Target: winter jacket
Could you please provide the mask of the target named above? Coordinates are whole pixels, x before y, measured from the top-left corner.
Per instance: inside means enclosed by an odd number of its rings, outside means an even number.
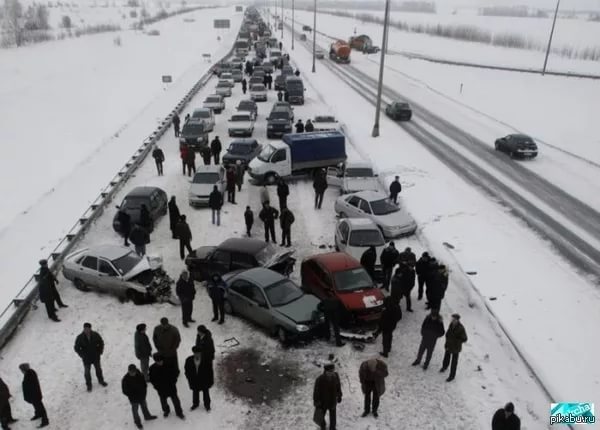
[[[175,114],[172,119],[173,124],[177,126],[181,125],[180,124],[180,117],[176,114]]]
[[[177,349],[181,343],[181,339],[179,331],[176,327],[170,324],[164,325],[160,324],[155,327],[153,335],[153,341],[157,351],[165,357],[175,357],[177,354]]]
[[[284,209],[281,213],[280,218],[280,225],[282,230],[285,230],[290,229],[295,220],[295,218],[292,212],[288,209]]]
[[[187,162],[188,156],[188,152],[191,151],[188,147],[187,145],[180,145],[180,158],[185,162]]]
[[[274,207],[270,206],[266,207],[263,207],[259,214],[259,218],[266,224],[271,224],[279,217],[279,213]]]
[[[376,358],[376,362],[375,371],[371,370],[370,364],[370,360],[367,360],[362,363],[359,369],[359,378],[363,394],[366,394],[367,390],[367,383],[375,383],[375,388],[379,396],[383,395],[385,391],[385,379],[388,375],[388,369],[386,363]]]
[[[392,332],[396,329],[398,321],[402,320],[402,312],[400,307],[396,301],[386,299],[385,306],[380,318],[378,327],[378,331],[388,333]]]
[[[142,206],[140,210],[140,222],[139,224],[147,230],[149,231],[152,229],[153,225],[153,221],[150,214],[149,210],[144,206]]]
[[[2,379],[0,377],[0,413],[4,413],[4,408],[9,404],[9,400],[11,396],[10,392],[8,387]]]
[[[442,318],[443,317],[439,316],[435,320],[431,315],[427,315],[422,324],[421,333],[423,340],[430,342],[434,342],[440,337],[444,335],[445,331]]]
[[[134,344],[135,354],[136,358],[141,359],[147,358],[151,356],[152,352],[152,347],[150,343],[149,339],[146,333],[142,333],[136,330],[134,337]]]
[[[210,163],[211,154],[211,150],[209,146],[207,145],[201,148],[199,152],[202,158],[205,163],[208,161]]]
[[[139,225],[135,225],[131,231],[129,235],[129,239],[134,245],[138,246],[142,246],[150,243],[150,236],[146,230]]]
[[[321,173],[317,174],[313,182],[313,187],[317,193],[322,193],[326,190],[328,186],[326,178],[326,175],[321,172]]]
[[[91,331],[89,338],[85,333],[80,333],[77,337],[74,346],[74,350],[81,358],[85,364],[90,364],[97,361],[103,353],[104,347],[104,343],[102,338],[96,331]]]
[[[122,391],[124,395],[128,397],[129,401],[132,403],[139,403],[143,402],[146,398],[147,390],[147,384],[144,375],[140,371],[136,369],[135,375],[130,375],[128,371],[122,379]]]
[[[252,226],[254,222],[254,215],[252,211],[253,210],[246,210],[244,213],[245,224],[248,226]]]
[[[214,360],[215,352],[214,342],[211,334],[205,334],[203,338],[198,334],[196,338],[195,346],[201,349],[202,358],[212,362]]]
[[[376,260],[377,259],[376,250],[373,248],[369,248],[361,255],[360,263],[365,269],[372,278],[374,276]]]
[[[210,145],[211,151],[211,152],[213,155],[221,153],[222,147],[220,140],[217,138],[216,138],[212,140]]]
[[[284,182],[279,182],[277,186],[277,194],[279,198],[286,198],[289,194],[289,185]]]
[[[179,373],[178,369],[174,366],[162,365],[155,363],[149,367],[149,380],[160,396],[170,396],[176,393],[176,384]]]
[[[380,256],[380,262],[383,268],[392,268],[396,265],[399,256],[399,252],[393,247],[387,246],[389,247],[385,247]]]
[[[219,210],[222,208],[223,204],[223,196],[219,190],[214,190],[210,193],[209,198],[209,207],[214,210]]]
[[[176,203],[176,201],[171,199],[168,204],[169,219],[171,231],[175,229],[180,218],[180,212]]]
[[[390,184],[389,189],[391,195],[396,195],[400,193],[402,188],[400,182],[395,180]]]
[[[492,430],[520,430],[520,418],[513,413],[507,419],[506,417],[504,409],[500,408],[494,413],[492,421]]]
[[[468,340],[465,328],[460,322],[455,323],[450,323],[447,328],[446,335],[445,350],[451,353],[459,353],[462,348],[462,344]]]
[[[399,289],[400,294],[405,294],[403,295],[410,294],[412,289],[415,285],[415,271],[411,268],[406,266],[401,270],[400,285],[399,283],[400,291]]]
[[[38,402],[42,400],[42,394],[41,389],[37,375],[35,371],[30,368],[24,374],[22,384],[22,388],[24,400],[28,403],[34,403]]]
[[[55,286],[57,282],[55,277],[50,270],[46,267],[40,268],[38,283],[38,290],[41,303],[45,303],[49,300],[51,303],[54,299],[55,295]]]
[[[243,180],[245,172],[245,167],[244,165],[240,163],[235,165],[235,181],[240,187],[243,183]]]
[[[177,224],[175,230],[176,234],[180,241],[182,241],[186,242],[191,241],[192,237],[192,234],[190,229],[189,226],[186,221],[182,220],[180,220]]]
[[[190,278],[186,280],[180,277],[176,284],[176,294],[182,302],[185,301],[193,301],[195,297],[196,291],[194,281]]]
[[[418,261],[416,263],[416,274],[421,277],[426,275],[427,272],[430,259],[429,257],[420,257]]]
[[[227,191],[234,191],[236,186],[236,174],[233,168],[231,168],[227,170],[226,175],[226,185]]]
[[[152,157],[158,162],[163,162],[165,159],[164,153],[163,153],[162,149],[158,148],[155,148],[152,153]]]
[[[227,285],[220,279],[216,282],[211,279],[207,282],[207,287],[209,295],[212,301],[219,303],[223,302],[227,294]]]
[[[316,379],[314,388],[313,397],[314,406],[317,408],[326,409],[332,409],[336,407],[337,403],[341,402],[342,396],[341,385],[339,376],[337,372],[327,371],[322,374]]]
[[[202,356],[198,367],[196,367],[193,354],[186,359],[184,367],[185,375],[191,390],[199,390],[208,389],[212,387],[214,383],[214,375],[212,361],[206,359]]]
[[[314,130],[314,126],[312,122],[312,121],[308,120],[304,128],[305,132],[313,132]]]
[[[120,232],[123,234],[128,234],[131,228],[131,218],[129,214],[122,210],[120,210],[117,217],[119,224],[120,228]]]
[[[301,122],[297,122],[295,125],[296,133],[303,133],[304,131],[304,124]]]
[[[411,251],[406,251],[406,250],[399,253],[398,263],[399,262],[400,264],[404,263],[409,265],[413,267],[416,265],[416,255]]]

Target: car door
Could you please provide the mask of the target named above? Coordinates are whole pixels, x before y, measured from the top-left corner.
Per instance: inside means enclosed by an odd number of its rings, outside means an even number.
[[[263,289],[256,285],[250,283],[249,290],[249,318],[254,322],[264,328],[272,328],[272,318],[270,306],[264,293]]]
[[[337,248],[341,251],[344,251],[347,245],[347,242],[349,235],[350,228],[348,222],[344,220],[340,221],[336,230],[335,240]]]
[[[110,291],[114,293],[118,293],[123,292],[124,287],[124,283],[119,275],[110,262],[107,260],[100,258],[98,262],[98,273],[99,281],[103,289]]]
[[[353,217],[362,216],[359,207],[361,199],[357,196],[353,196],[346,200],[347,212],[348,216]]]
[[[207,269],[208,275],[211,276],[215,273],[221,275],[225,274],[231,271],[230,269],[231,263],[231,255],[229,251],[217,249],[212,253]]]
[[[92,287],[98,287],[98,283],[99,279],[98,274],[98,259],[94,256],[90,255],[86,255],[81,262],[78,272],[79,272],[76,277],[83,281],[87,286]]]
[[[339,168],[331,166],[327,168],[327,183],[329,186],[340,187],[342,186],[343,179],[341,171]]]
[[[249,294],[248,290],[250,285],[246,280],[236,280],[229,286],[227,299],[232,307],[235,313],[247,318],[248,310],[248,303],[246,298]]]
[[[362,215],[369,217],[371,217],[372,213],[369,203],[365,200],[361,198],[359,204],[358,208]]]
[[[251,269],[257,265],[255,260],[253,256],[239,252],[234,252],[231,256],[231,271],[246,269]]]

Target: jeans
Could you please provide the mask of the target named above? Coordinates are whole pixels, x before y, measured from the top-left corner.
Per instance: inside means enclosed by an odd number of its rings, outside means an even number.
[[[406,298],[407,306],[407,310],[411,310],[411,291],[407,291],[409,292],[404,292],[401,297],[405,297]]]
[[[383,287],[384,289],[389,291],[390,282],[392,277],[393,267],[382,267],[383,277]]]
[[[87,388],[92,386],[91,375],[91,367],[93,364],[95,371],[98,382],[103,383],[104,381],[103,374],[101,366],[100,357],[98,357],[96,361],[92,362],[84,362],[84,376]]]
[[[251,237],[251,233],[252,225],[254,224],[246,224],[247,236],[250,237]]]
[[[336,345],[338,345],[342,343],[339,324],[337,321],[325,315],[325,328],[326,330],[324,338],[329,341],[331,334],[331,328],[333,328],[333,330],[335,338]]]
[[[180,239],[179,243],[180,247],[180,256],[182,260],[186,257],[185,256],[184,249],[187,249],[188,253],[192,253],[192,251],[193,251],[189,240],[185,241]]]
[[[163,162],[161,161],[156,160],[155,163],[156,163],[157,171],[157,172],[159,176],[163,175]]]
[[[390,200],[395,204],[397,204],[397,200],[398,194],[396,193],[391,193],[390,196]]]
[[[445,371],[447,368],[450,363],[450,378],[454,378],[456,374],[458,359],[459,353],[452,353],[446,350],[444,355],[442,367]]]
[[[280,212],[282,211],[284,207],[287,207],[287,196],[278,196],[279,200],[279,204]]]
[[[174,124],[174,127],[175,137],[179,137],[180,131],[180,126],[178,124]]]
[[[49,300],[48,298],[44,304],[47,312],[47,314],[49,319],[53,320],[57,319],[56,310],[55,306],[54,305],[54,300]]]
[[[160,401],[162,409],[164,413],[170,413],[170,408],[167,399],[171,397],[175,411],[178,416],[183,414],[180,401],[178,397],[176,389],[172,394],[168,395],[159,394]]]
[[[181,300],[182,316],[182,322],[185,324],[189,322],[191,322],[192,318],[193,306],[193,301],[189,300]]]
[[[198,407],[199,403],[199,394],[201,390],[203,394],[203,404],[205,408],[205,409],[209,410],[211,406],[211,400],[209,391],[210,390],[207,388],[200,390],[192,390],[193,392],[193,405]]]
[[[191,176],[192,170],[195,175],[196,171],[195,162],[190,162],[192,163],[186,163],[187,170],[188,176]]]
[[[212,223],[214,226],[215,222],[215,216],[216,218],[216,225],[219,226],[220,226],[220,209],[212,209]]]
[[[423,275],[418,275],[418,300],[421,300],[423,296],[423,290],[425,282],[425,276]]]
[[[286,228],[288,229],[282,229],[282,245],[285,244],[287,244],[287,246],[291,246],[291,228]]]
[[[186,170],[187,164],[185,160],[182,160],[182,165],[183,175],[185,175],[186,174]]]
[[[393,337],[393,331],[386,331],[382,332],[382,342],[383,352],[384,354],[388,354],[391,350],[392,341]]]
[[[227,192],[227,198],[228,202],[233,203],[235,203],[235,184],[232,190],[228,189]]]
[[[333,407],[325,410],[326,413],[329,412],[329,429],[331,430],[335,430],[336,428],[336,408],[335,406]],[[325,426],[320,427],[324,430]]]
[[[34,416],[39,417],[41,417],[42,421],[42,423],[47,423],[48,421],[47,413],[45,408],[41,399],[37,401],[32,403],[32,404],[34,408]]]
[[[220,152],[218,153],[213,154],[214,163],[215,165],[219,165],[220,163]]]
[[[224,302],[222,301],[212,300],[213,314],[213,319],[222,322],[224,321]]]
[[[269,234],[271,238],[271,240],[275,243],[276,243],[275,230],[274,221],[270,222],[265,222],[264,225],[265,237],[265,241],[268,242],[269,240]]]
[[[424,367],[427,367],[429,364],[434,350],[437,339],[433,340],[433,341],[422,338],[419,348],[417,357],[416,362],[420,362],[424,353],[426,352],[426,356],[424,364]]]
[[[130,402],[131,404],[132,414],[136,425],[141,425],[141,420],[139,415],[139,411],[140,407],[143,415],[146,420],[151,416],[151,414],[148,409],[146,400],[144,400],[140,402]]]
[[[138,255],[143,257],[146,253],[146,245],[144,244],[142,245],[135,245],[135,251]]]
[[[378,411],[380,397],[377,391],[376,387],[376,383],[373,381],[368,381],[365,383],[364,404],[364,412],[370,413],[371,411],[375,413]],[[370,403],[372,399],[372,404]]]
[[[149,379],[149,357],[143,357],[145,358],[140,358],[140,369],[145,378],[145,379],[148,383]]]
[[[321,207],[323,199],[324,192],[316,192],[315,195],[315,208],[317,209],[321,209]]]

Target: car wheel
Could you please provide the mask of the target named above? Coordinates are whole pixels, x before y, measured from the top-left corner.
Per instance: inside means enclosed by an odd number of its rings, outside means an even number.
[[[278,339],[281,343],[282,344],[287,344],[289,339],[288,336],[287,332],[281,327],[278,327],[277,330],[276,334]]]
[[[74,279],[73,283],[76,289],[83,292],[88,292],[91,290],[90,289],[81,279],[77,278],[75,279]]]
[[[131,301],[136,305],[140,305],[145,303],[145,298],[143,294],[139,292],[132,289],[128,289],[130,290],[127,290],[126,295],[127,299]]]
[[[234,311],[232,305],[231,307],[231,303],[227,300],[225,300],[224,305],[224,311],[229,315],[234,315]]]
[[[345,218],[347,217],[345,213],[344,212],[340,212],[339,214],[339,218]]]

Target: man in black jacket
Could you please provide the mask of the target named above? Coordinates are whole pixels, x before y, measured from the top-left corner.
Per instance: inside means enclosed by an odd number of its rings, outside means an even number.
[[[57,297],[58,293],[56,289],[56,279],[47,266],[47,260],[40,260],[39,262],[40,266],[38,280],[38,290],[40,301],[45,305],[48,317],[50,319],[56,322],[60,321],[57,316],[56,313],[55,301],[59,302],[63,307],[67,307],[60,300],[60,296]]]
[[[190,277],[188,271],[183,271],[181,274],[179,279],[176,284],[176,293],[181,302],[182,312],[182,320],[184,327],[188,327],[188,323],[193,323],[196,321],[192,319],[193,306],[193,302],[196,292],[194,281]]]
[[[139,223],[146,231],[151,232],[153,229],[153,220],[148,208],[145,204],[141,204],[140,215],[140,219]]]
[[[397,199],[398,195],[401,191],[402,188],[399,180],[399,176],[395,176],[395,180],[391,183],[389,187],[390,195],[390,200],[392,200],[396,205],[397,203]]]
[[[492,430],[520,430],[520,420],[518,416],[514,412],[514,405],[512,402],[508,402],[505,407],[497,410],[493,416],[492,423]]]
[[[402,314],[401,309],[398,304],[389,296],[384,299],[384,308],[379,321],[377,332],[382,334],[382,344],[383,350],[380,354],[387,358],[392,346],[393,332],[396,329],[398,321],[402,320]]]
[[[289,195],[289,187],[283,178],[280,178],[277,185],[277,195],[278,195],[280,211],[282,211],[284,207],[287,207],[287,198]]]
[[[260,211],[259,216],[264,225],[265,239],[266,242],[269,242],[269,236],[275,245],[277,243],[275,235],[275,220],[279,217],[279,212],[275,208],[271,207],[269,203],[265,202],[262,210]]]
[[[383,275],[383,289],[389,290],[391,280],[393,272],[393,268],[397,263],[399,253],[396,249],[393,241],[390,241],[389,245],[382,252],[380,256],[380,262],[382,267]]]
[[[90,371],[93,364],[99,384],[106,387],[108,385],[104,380],[100,359],[104,349],[104,343],[102,338],[97,332],[93,331],[91,324],[86,322],[83,326],[83,332],[78,335],[75,342],[74,347],[75,352],[79,355],[83,362],[84,368],[84,375],[87,388],[87,392],[92,390],[92,384]]]
[[[163,151],[155,145],[152,153],[152,157],[154,158],[157,169],[158,175],[161,176],[163,175],[163,163],[165,159],[165,157]]]
[[[214,374],[212,361],[209,357],[204,355],[200,347],[194,346],[192,349],[193,354],[186,359],[185,364],[185,375],[188,381],[189,387],[192,391],[193,395],[193,402],[191,410],[195,410],[199,405],[199,394],[201,390],[203,394],[203,404],[206,411],[211,411],[211,400],[209,391],[214,383]]]
[[[0,377],[0,424],[3,430],[10,430],[9,424],[19,421],[13,417],[10,403],[10,399],[12,396],[8,387],[4,381]]]
[[[158,352],[153,355],[155,362],[150,367],[149,371],[150,381],[158,394],[165,419],[170,413],[170,408],[167,400],[171,398],[177,416],[182,419],[185,419],[178,396],[176,384],[179,373],[178,369],[172,366],[165,365],[163,357]]]
[[[323,198],[324,193],[328,186],[326,177],[326,173],[324,170],[320,170],[315,176],[313,183],[313,187],[315,191],[315,209],[321,209]]]
[[[322,420],[320,424],[321,429],[325,430],[325,419],[324,421],[325,412],[329,411],[329,430],[336,430],[336,408],[338,403],[341,403],[342,397],[341,385],[339,375],[335,371],[335,367],[333,363],[329,363],[324,366],[324,372],[316,379],[313,394],[313,401],[315,409],[320,412]]]
[[[139,414],[139,409],[141,408],[145,421],[155,420],[158,417],[152,415],[148,409],[146,400],[147,390],[147,383],[142,373],[136,368],[135,364],[130,364],[128,367],[128,371],[122,379],[122,393],[128,398],[130,402],[135,425],[139,429],[144,429]]]
[[[220,212],[223,205],[223,196],[216,185],[214,185],[213,190],[209,196],[209,206],[212,211],[212,224],[215,225],[220,226]],[[235,183],[233,186],[235,187]]]
[[[150,236],[146,229],[139,224],[135,224],[130,233],[129,239],[134,246],[137,254],[142,257],[146,254],[146,246],[150,241]]]
[[[251,206],[247,206],[245,211],[244,214],[245,223],[248,237],[251,237],[251,231],[254,221],[254,214],[250,207]]]
[[[324,334],[325,340],[329,340],[331,335],[331,328],[333,328],[335,338],[336,346],[340,347],[346,344],[341,340],[340,325],[345,309],[340,300],[337,297],[333,296],[324,299],[317,305],[317,309],[324,314],[325,320],[325,326],[326,330]]]
[[[213,312],[213,316],[212,320],[213,322],[218,320],[220,325],[224,323],[224,304],[226,295],[226,291],[227,287],[219,274],[213,274],[207,284],[208,293],[210,298],[212,302]]]
[[[179,137],[180,131],[180,118],[176,112],[175,112],[172,118],[172,122],[174,127],[175,137]]]
[[[295,218],[293,214],[285,205],[282,209],[280,216],[280,224],[282,232],[282,239],[281,246],[291,247],[291,227],[295,220]]]
[[[243,78],[241,82],[241,86],[242,88],[243,94],[246,94],[247,90],[247,82],[245,78]]]
[[[438,338],[443,336],[445,332],[443,321],[441,317],[436,309],[432,309],[430,314],[424,319],[421,330],[422,339],[419,348],[417,358],[411,365],[415,366],[419,365],[423,355],[426,351],[426,357],[423,366],[423,370],[427,369],[430,361]]]
[[[134,335],[134,349],[136,357],[140,360],[140,365],[141,371],[144,376],[146,381],[150,380],[149,379],[149,360],[152,354],[152,347],[148,337],[146,333],[147,324],[141,323],[136,326],[136,331]]]
[[[176,235],[179,239],[180,257],[182,261],[185,256],[185,249],[187,249],[188,253],[192,253],[193,251],[191,246],[192,234],[188,224],[187,224],[185,215],[180,215],[180,218],[175,230]]]
[[[31,420],[36,420],[40,418],[42,421],[38,427],[40,428],[48,426],[49,422],[45,408],[42,401],[42,394],[41,389],[37,375],[35,371],[31,369],[28,363],[23,363],[19,365],[19,367],[23,374],[22,389],[25,402],[32,404],[34,408],[34,415]]]
[[[422,300],[423,294],[423,288],[425,284],[430,257],[427,252],[423,252],[422,256],[419,259],[416,263],[416,273],[418,281],[418,300]]]
[[[298,119],[297,123],[295,125],[296,133],[303,133],[304,131],[304,125],[301,119]]]
[[[124,245],[129,246],[128,238],[131,228],[131,218],[129,214],[123,210],[119,210],[117,217],[119,224],[119,230],[124,239]]]
[[[311,120],[312,119],[308,119],[306,122],[304,130],[306,131],[304,132],[313,132],[314,130],[314,125]]]
[[[374,246],[370,246],[362,255],[360,261],[361,264],[374,282],[375,279],[375,266],[377,258],[377,254]]]
[[[210,146],[211,148],[211,152],[213,156],[215,165],[219,165],[220,163],[220,153],[222,149],[222,146],[218,136],[216,136],[211,142]]]
[[[413,268],[409,265],[403,263],[400,265],[401,275],[399,289],[399,297],[397,297],[397,302],[399,303],[402,297],[406,297],[407,309],[408,312],[413,312],[412,308],[411,297],[411,292],[414,287],[415,283],[415,272]]]
[[[168,211],[169,215],[170,229],[172,233],[172,238],[177,240],[176,230],[176,226],[180,219],[180,212],[176,202],[176,197],[172,196],[168,204]]]
[[[200,149],[200,154],[203,160],[204,165],[210,165],[211,161],[211,149],[207,144]]]

